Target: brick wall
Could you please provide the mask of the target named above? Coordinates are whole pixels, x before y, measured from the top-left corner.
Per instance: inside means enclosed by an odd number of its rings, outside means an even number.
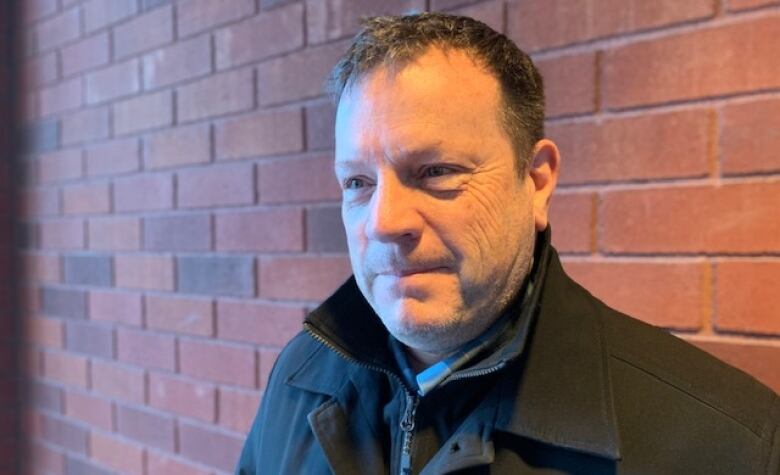
[[[28,239],[22,254],[30,275],[24,291],[28,336],[27,368],[32,380],[31,406],[25,416],[35,474],[205,474],[230,472],[262,393],[267,376],[280,347],[298,330],[302,316],[350,273],[338,211],[339,191],[331,175],[333,108],[321,92],[324,77],[363,15],[435,8],[472,15],[507,33],[536,58],[549,86],[549,134],[560,143],[564,158],[561,188],[553,203],[554,239],[572,275],[617,308],[674,331],[780,390],[780,221],[776,207],[780,199],[780,62],[780,2],[761,0],[622,1],[612,0],[427,0],[178,0],[28,0],[25,18],[25,113],[30,145],[26,158],[24,218]]]

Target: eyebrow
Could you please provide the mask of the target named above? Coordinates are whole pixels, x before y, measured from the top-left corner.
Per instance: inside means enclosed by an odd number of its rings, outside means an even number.
[[[441,141],[439,143],[412,150],[406,151],[398,155],[395,160],[411,161],[436,159],[440,157],[444,154],[440,147]],[[351,169],[364,165],[360,160],[342,160],[340,161],[335,161],[335,168],[340,169]]]

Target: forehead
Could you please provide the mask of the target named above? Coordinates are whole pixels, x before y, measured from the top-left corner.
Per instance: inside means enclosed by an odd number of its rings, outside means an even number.
[[[461,149],[478,147],[478,142],[493,139],[507,139],[499,123],[500,86],[497,80],[464,51],[431,48],[401,68],[379,67],[360,79],[344,91],[338,106],[336,124],[336,161],[344,160],[356,154],[367,154],[396,147],[429,148],[434,144]]]

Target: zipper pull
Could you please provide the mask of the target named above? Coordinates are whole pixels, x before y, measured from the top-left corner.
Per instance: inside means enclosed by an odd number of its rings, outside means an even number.
[[[415,416],[417,407],[419,400],[416,396],[407,393],[406,398],[406,406],[400,422],[400,428],[403,432],[404,436],[401,456],[400,471],[400,475],[411,475],[412,471],[411,458],[411,451],[413,439],[413,431],[415,427]]]

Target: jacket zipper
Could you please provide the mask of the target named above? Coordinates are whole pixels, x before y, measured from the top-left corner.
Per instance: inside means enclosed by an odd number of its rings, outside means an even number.
[[[305,331],[316,340],[346,360],[361,367],[381,372],[397,380],[404,390],[406,397],[406,405],[400,423],[400,427],[404,435],[403,440],[399,473],[403,475],[411,475],[412,471],[411,458],[412,447],[414,438],[415,418],[419,399],[402,378],[393,372],[380,366],[363,362],[347,354],[316,331],[315,327],[308,323],[304,323],[303,326]],[[442,383],[443,385],[450,381],[485,375],[499,370],[505,366],[506,362],[502,361],[493,366],[482,370],[473,370],[457,375],[453,375]]]
[[[400,427],[403,433],[403,440],[399,473],[402,475],[412,475],[412,468],[411,457],[414,434],[416,409],[420,399],[412,394],[406,393],[406,405],[400,423]]]

